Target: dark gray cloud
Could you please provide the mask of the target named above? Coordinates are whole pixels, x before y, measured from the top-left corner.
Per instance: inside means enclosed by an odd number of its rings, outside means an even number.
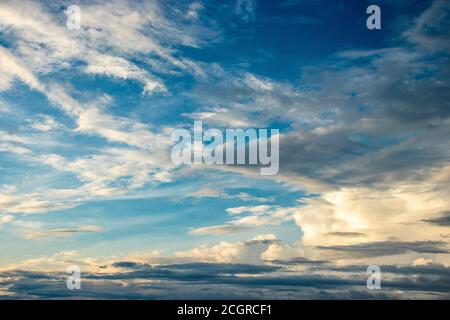
[[[426,219],[422,221],[442,226],[450,226],[450,212],[444,212],[441,217],[430,219]]]
[[[450,276],[450,268],[444,265],[438,264],[429,264],[427,265],[405,265],[401,266],[393,265],[379,265],[380,269],[382,273],[388,273],[395,274],[412,276],[419,275],[431,277],[434,276]],[[317,269],[336,272],[344,272],[357,273],[366,271],[367,266],[356,265],[336,266],[330,264],[314,267]]]
[[[147,264],[143,264],[132,262],[117,262],[112,265],[115,267],[126,268],[140,271],[144,270],[148,271],[156,276],[161,275],[166,276],[183,271],[183,274],[190,276],[200,274],[218,275],[223,274],[237,274],[241,273],[246,274],[255,274],[268,272],[272,272],[280,268],[279,267],[266,265],[238,264],[204,263],[199,262],[180,264],[176,264],[152,266]]]
[[[329,251],[335,254],[342,255],[348,257],[374,257],[403,254],[408,252],[427,253],[449,253],[446,242],[434,241],[421,241],[411,242],[389,241],[380,241],[376,242],[372,242],[350,245],[322,246],[318,246],[318,249]]]
[[[328,264],[329,262],[330,261],[322,260],[313,260],[301,257],[285,260],[273,260],[269,261],[273,264],[290,265],[317,265]]]
[[[308,81],[313,81],[319,74],[318,85],[321,89],[305,94],[314,97],[317,107],[309,106],[309,110],[317,110],[317,117],[330,114],[329,124],[325,119],[319,135],[315,131],[305,132],[299,128],[285,136],[280,143],[280,172],[297,174],[339,185],[370,184],[383,181],[390,182],[404,179],[417,169],[430,168],[450,162],[450,149],[448,120],[450,116],[450,92],[449,59],[443,58],[419,57],[427,62],[413,62],[406,52],[391,52],[383,53],[381,57],[372,56],[367,62],[363,62],[364,67],[350,67],[343,70],[325,72],[318,69],[312,71]],[[299,108],[297,120],[301,122],[301,117],[308,113]],[[295,114],[290,114],[291,119],[296,119]]]
[[[382,276],[382,290],[370,291],[366,289],[366,266],[356,265],[338,267],[330,264],[323,264],[318,261],[296,261],[310,265],[315,272],[293,272],[287,264],[287,269],[266,265],[220,264],[194,263],[153,266],[131,262],[116,262],[114,266],[124,268],[123,272],[95,274],[89,273],[82,274],[82,290],[67,290],[66,285],[67,275],[62,273],[48,273],[17,271],[5,272],[0,279],[0,285],[7,289],[8,295],[1,298],[88,299],[188,299],[239,299],[243,298],[260,299],[382,299],[409,298],[448,298],[450,286],[449,268],[441,265],[413,266],[401,266],[385,265],[381,266]],[[250,274],[254,276],[242,278],[241,274]]]
[[[437,1],[425,5],[426,11],[418,14],[417,19],[399,34],[397,45],[377,50],[355,50],[338,54],[323,65],[305,68],[297,85],[261,79],[270,83],[267,90],[257,86],[243,74],[218,73],[215,83],[204,83],[197,86],[195,96],[203,101],[201,105],[209,106],[213,105],[227,110],[205,120],[205,124],[247,122],[251,128],[284,123],[286,127],[281,131],[284,135],[280,142],[280,173],[305,177],[336,185],[389,183],[411,177],[414,171],[437,167],[450,162],[450,128],[448,124],[450,117],[450,70],[449,47],[443,44],[450,40],[447,28],[438,26],[446,25],[445,19],[450,9],[448,1]],[[426,44],[429,39],[434,45],[426,50],[416,44]],[[207,107],[203,111],[216,112]],[[426,26],[434,26],[430,31]],[[301,85],[307,83],[308,87]]]

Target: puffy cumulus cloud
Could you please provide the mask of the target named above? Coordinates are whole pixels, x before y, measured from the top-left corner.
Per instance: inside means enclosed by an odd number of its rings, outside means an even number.
[[[215,262],[229,263],[238,261],[248,263],[261,263],[261,254],[267,249],[268,243],[263,241],[252,241],[250,242],[240,242],[236,243],[222,242],[219,244],[211,246],[210,247],[205,245],[191,249],[192,250],[181,252],[176,252],[175,255],[179,257],[193,259],[194,261]]]
[[[274,244],[267,254],[283,249],[281,256],[290,257],[290,252],[301,252],[313,259],[327,259],[344,264],[356,261],[369,264],[374,261],[394,263],[396,262],[409,263],[420,258],[420,254],[425,252],[432,258],[446,265],[450,263],[449,257],[448,236],[450,230],[446,222],[450,204],[447,195],[449,191],[449,165],[414,171],[411,175],[387,186],[383,183],[375,184],[371,186],[345,187],[331,187],[320,194],[311,197],[300,199],[297,206],[285,207],[264,205],[235,207],[226,209],[232,218],[226,225],[206,227],[194,230],[193,234],[207,234],[216,230],[225,230],[229,232],[239,232],[234,226],[256,226],[282,223],[294,219],[302,231],[302,243],[291,248],[287,245]]]
[[[251,240],[232,243],[225,241],[215,245],[210,246],[204,245],[197,247],[187,251],[174,252],[175,257],[185,258],[194,261],[229,263],[245,263],[260,264],[264,262],[264,260],[277,260],[286,257],[292,257],[293,253],[288,251],[292,248],[278,240],[274,234],[268,234],[256,236]],[[301,250],[297,253],[301,254]]]
[[[305,257],[305,252],[300,244],[293,244],[278,242],[280,243],[274,243],[269,245],[266,251],[261,254],[261,259],[265,261],[286,261],[297,258]]]
[[[445,195],[448,191],[448,183],[445,177],[448,171],[448,166],[437,170],[431,170],[421,178],[417,180],[406,181],[391,185],[389,189],[373,188],[344,188],[324,193],[318,198],[304,199],[305,206],[299,208],[295,216],[296,221],[304,233],[303,242],[310,244],[320,244],[353,243],[380,240],[386,240],[393,237],[406,241],[420,240],[421,241],[434,240],[438,241],[442,240],[442,234],[446,232],[446,227],[423,222],[423,220],[434,216],[439,217],[448,210],[450,203]]]
[[[297,243],[291,244],[277,239],[277,235],[270,233],[268,234],[262,234],[254,237],[249,241],[254,242],[260,241],[268,244],[266,250],[261,253],[260,256],[261,261],[264,262],[287,261],[295,259],[305,259],[305,252],[301,244],[302,243]]]

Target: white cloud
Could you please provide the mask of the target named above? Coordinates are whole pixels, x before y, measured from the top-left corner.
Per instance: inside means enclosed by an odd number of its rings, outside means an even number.
[[[277,238],[275,234],[269,233],[271,234],[264,234],[258,235],[252,238],[251,240],[276,240]]]
[[[82,226],[75,228],[63,228],[59,229],[39,230],[21,230],[19,233],[22,238],[30,240],[37,239],[57,238],[68,237],[81,233],[96,233],[103,232],[104,228],[99,226],[93,225],[85,225],[87,226]]]
[[[230,224],[226,224],[224,225],[220,225],[205,227],[201,227],[192,229],[189,233],[192,235],[196,236],[201,235],[220,235],[231,234],[235,233],[249,230],[249,228],[245,226],[239,226]]]
[[[198,190],[187,195],[190,197],[199,198],[211,198],[234,199],[238,199],[244,201],[268,202],[274,201],[274,197],[260,197],[254,196],[246,192],[241,192],[237,194],[230,194],[223,190],[214,189],[208,188],[202,188]]]
[[[144,86],[144,93],[163,92],[168,91],[160,80],[153,77],[146,71],[140,68],[128,61],[120,57],[117,57],[105,55],[100,55],[97,53],[93,53],[88,59],[88,63],[84,71],[89,74],[97,74],[115,77],[126,80],[131,79],[141,82]]]
[[[301,257],[305,257],[305,252],[301,244],[296,244],[290,245],[292,244],[285,243],[279,242],[281,243],[276,243],[270,244],[266,251],[262,252],[261,259],[266,261],[283,260],[289,260]]]
[[[43,86],[39,82],[37,78],[24,64],[11,54],[9,50],[1,46],[0,47],[0,72],[3,74],[0,78],[0,91],[4,91],[10,88],[12,84],[12,81],[16,78],[22,81],[30,87],[30,88],[38,90],[43,90]]]
[[[46,115],[41,115],[39,120],[36,120],[31,123],[30,127],[33,129],[44,132],[47,132],[59,129],[62,127],[61,124],[56,121],[53,117]]]
[[[2,225],[10,222],[14,220],[14,217],[11,215],[7,215],[4,214],[0,215],[0,229]]]
[[[233,216],[239,216],[230,221],[229,223],[237,225],[259,226],[268,225],[274,225],[283,223],[288,221],[292,219],[294,211],[293,208],[284,208],[276,206],[260,205],[256,206],[245,206],[225,209],[229,214]]]
[[[232,215],[237,215],[245,213],[260,214],[262,214],[272,209],[272,206],[264,205],[259,205],[257,206],[244,206],[229,208],[226,209],[227,212]]]
[[[174,253],[175,257],[190,259],[193,261],[228,263],[252,263],[259,264],[263,262],[261,256],[267,249],[273,240],[252,240],[250,241],[245,241],[232,243],[226,242],[221,242],[217,245],[209,246],[203,245],[187,251],[176,252]]]
[[[199,18],[200,11],[204,8],[203,6],[200,2],[194,1],[196,2],[192,2],[189,6],[186,15],[189,19],[193,19],[195,20]]]
[[[81,5],[82,25],[81,30],[70,30],[65,27],[65,15],[54,6],[45,6],[35,1],[3,1],[0,5],[0,26],[10,38],[15,40],[10,49],[0,47],[0,67],[3,75],[0,79],[0,90],[10,89],[13,78],[18,78],[34,89],[43,91],[44,87],[39,81],[36,75],[45,74],[55,70],[72,68],[72,61],[82,61],[86,66],[76,70],[92,74],[114,77],[124,80],[135,80],[142,83],[144,93],[165,92],[166,88],[162,80],[130,60],[137,60],[143,62],[152,60],[160,66],[160,71],[165,68],[174,68],[196,75],[203,74],[200,65],[184,57],[177,57],[175,46],[198,46],[209,33],[200,26],[190,27],[174,17],[169,17],[158,1],[142,2],[139,7],[119,1],[99,2]],[[197,12],[201,9],[198,4],[193,3],[190,9]]]
[[[271,234],[258,235],[247,241],[241,241],[232,243],[228,242],[221,242],[218,244],[210,246],[205,245],[199,246],[187,251],[175,252],[174,255],[177,258],[182,258],[194,261],[226,263],[248,263],[261,264],[267,261],[282,260],[287,260],[301,257],[305,257],[305,253],[300,244],[291,245],[277,239],[276,235]]]

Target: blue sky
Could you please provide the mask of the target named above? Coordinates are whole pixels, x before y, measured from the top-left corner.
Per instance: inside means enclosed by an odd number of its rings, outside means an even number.
[[[218,298],[335,298],[446,298],[450,289],[449,282],[435,277],[449,274],[449,190],[450,66],[449,3],[443,0],[425,1],[228,0],[224,1],[3,1],[0,5],[0,244],[0,297],[203,298],[206,291]],[[280,128],[280,170],[275,176],[261,176],[255,166],[177,166],[170,160],[172,130],[193,127],[194,120],[201,120],[207,128]],[[84,291],[72,292],[46,283],[64,276],[67,265],[79,265],[88,284]],[[366,290],[366,267],[375,264],[385,270],[385,289],[375,292]],[[366,8],[373,3],[381,8],[382,30],[368,30]],[[66,28],[68,6],[75,4],[81,8],[81,29]],[[129,282],[141,285],[121,290],[121,285]],[[147,283],[153,280],[162,281],[155,288]],[[420,274],[424,282],[410,280]],[[37,280],[33,274],[47,275]]]

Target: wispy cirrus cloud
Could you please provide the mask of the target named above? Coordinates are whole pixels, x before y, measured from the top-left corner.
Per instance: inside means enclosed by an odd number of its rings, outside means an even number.
[[[77,228],[61,228],[57,229],[39,230],[30,230],[21,232],[21,236],[26,239],[39,239],[58,238],[69,237],[72,235],[79,233],[95,233],[104,231],[103,227],[92,225],[88,225],[86,226],[81,226]]]

